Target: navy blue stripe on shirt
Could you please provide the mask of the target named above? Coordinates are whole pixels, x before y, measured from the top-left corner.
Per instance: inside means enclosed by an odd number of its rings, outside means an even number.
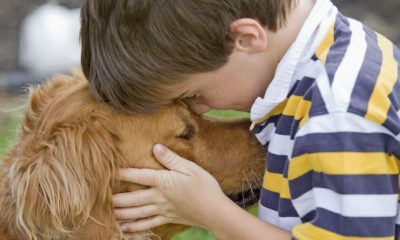
[[[263,131],[268,125],[268,124],[273,123],[276,127],[276,125],[279,120],[281,115],[274,115],[276,116],[272,116],[265,121],[259,124],[256,124],[254,128],[250,131],[254,134],[257,134]]]
[[[398,194],[398,175],[382,175],[378,174],[358,175],[334,175],[316,172],[309,172],[298,178],[288,182],[291,190],[291,195],[292,199],[296,199],[305,193],[316,187],[328,189],[340,194]]]
[[[284,178],[288,179],[289,164],[288,164],[284,167],[283,176]]]
[[[349,22],[342,14],[338,13],[334,28],[334,43],[331,47],[327,56],[326,67],[330,83],[332,84],[335,74],[338,68],[342,62],[346,53],[351,40],[352,32],[349,26]]]
[[[397,111],[400,110],[400,65],[398,65],[398,77],[391,94],[389,95],[390,99],[395,107]],[[394,57],[397,63],[400,64],[400,50],[395,45],[394,47]],[[393,97],[390,97],[391,96]],[[395,96],[397,97],[394,97]]]
[[[377,34],[370,29],[364,25],[364,30],[366,34],[366,38],[367,46],[366,54],[363,63],[352,92],[350,104],[348,110],[350,112],[355,113],[364,117],[368,110],[368,106],[369,100],[376,84],[376,82],[380,73],[383,59],[382,52],[378,44]]]
[[[313,117],[320,115],[327,114],[328,112],[326,105],[323,99],[320,91],[318,86],[316,85],[314,85],[312,89],[312,102],[311,107],[309,111],[309,116],[310,118]]]
[[[400,109],[400,80],[398,80],[393,87],[393,89],[391,93],[389,94],[389,98],[393,107],[396,110],[394,111],[399,111]],[[400,75],[400,72],[399,73]]]
[[[349,132],[337,132],[333,133],[315,133],[304,136],[297,137],[292,155],[293,158],[306,153],[320,153],[322,148],[324,152],[385,152],[389,153],[388,146],[396,144],[396,140],[392,136],[381,133],[371,133]],[[307,148],[307,152],[303,151]]]
[[[398,175],[383,175],[379,174],[357,175],[334,175],[322,173],[314,172],[313,171],[312,176],[313,187],[324,188],[329,189],[337,193],[344,194],[398,194]],[[298,179],[294,180],[289,183],[295,185],[300,185],[305,179],[301,180],[302,176]]]
[[[289,186],[291,190],[290,193],[291,193],[291,197],[292,199],[296,199],[305,193],[313,189],[313,185],[312,181],[314,172],[312,171],[310,171],[300,177],[297,178],[289,181]]]
[[[287,93],[287,98],[288,98],[293,95],[294,91],[296,90],[298,85],[300,81],[298,79],[294,84],[292,88],[290,89],[288,95]]]
[[[308,213],[301,217],[301,221],[304,223],[307,222],[311,222],[317,215],[317,211],[315,210],[313,210],[309,212]]]
[[[317,217],[313,220],[312,224],[316,226],[344,236],[371,237],[388,237],[393,236],[395,229],[394,223],[395,219],[394,217],[348,217],[342,216],[333,212],[321,208],[317,208],[318,213]]]
[[[267,208],[278,212],[279,210],[279,216],[284,217],[297,217],[298,215],[296,210],[295,210],[291,200],[287,199],[281,199],[279,193],[276,193],[268,190],[264,188],[262,188],[261,192],[260,201],[261,205]]]
[[[268,152],[267,157],[267,168],[268,172],[280,174],[283,173],[285,166],[288,162],[288,157],[285,155],[279,155]]]
[[[304,95],[303,99],[304,99],[308,101],[313,102],[314,94],[314,88],[317,87],[315,82],[314,81],[313,85],[311,85],[309,89],[307,89],[309,90],[305,92]]]
[[[292,128],[291,130],[290,139],[294,139],[296,134],[297,134],[297,132],[299,129],[299,127],[301,119],[299,120],[293,120],[291,128]]]
[[[393,46],[393,57],[397,62],[398,66],[397,67],[397,80],[394,86],[390,95],[389,94],[389,99],[391,100],[392,105],[391,105],[387,114],[387,117],[383,125],[387,127],[389,129],[396,135],[400,134],[400,125],[398,124],[400,121],[398,114],[397,116],[398,108],[398,101],[394,101],[393,99],[395,95],[393,94],[397,94],[397,99],[399,99],[400,97],[398,89],[398,87],[400,79],[400,68],[399,64],[400,58],[400,53],[399,49],[395,46]],[[397,90],[397,92],[393,91]],[[390,97],[391,95],[392,97],[391,99]]]
[[[396,46],[394,46],[394,57],[397,63],[400,63],[400,49]],[[400,79],[400,67],[398,64],[398,80],[397,80],[399,83]]]
[[[278,211],[279,204],[280,194],[275,192],[270,191],[264,188],[261,189],[260,201],[261,205],[267,208],[271,209],[275,211]]]
[[[399,240],[400,238],[400,225],[396,224],[395,227],[395,238],[393,239]]]
[[[398,175],[382,175],[378,174],[358,175],[333,175],[321,173],[313,172],[313,186],[316,187],[329,189],[334,191],[340,194],[398,194]]]
[[[296,87],[293,93],[293,95],[298,96],[305,96],[306,94],[312,87],[315,82],[315,78],[313,78],[305,76],[300,81],[300,82]],[[309,100],[311,99],[307,99],[305,100]]]
[[[399,124],[400,120],[397,114],[397,112],[396,110],[392,105],[387,112],[387,117],[384,123],[383,122],[383,126],[387,127],[394,135],[396,135],[400,134],[400,126]]]
[[[299,126],[299,121],[294,119],[294,116],[292,116],[282,115],[279,120],[275,133],[277,134],[289,136],[287,135],[294,135],[297,130],[298,124]]]

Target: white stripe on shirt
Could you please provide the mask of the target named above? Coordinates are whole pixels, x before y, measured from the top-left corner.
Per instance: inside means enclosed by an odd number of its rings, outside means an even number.
[[[301,220],[297,217],[279,217],[278,212],[275,211],[267,208],[259,204],[259,214],[260,218],[272,224],[280,227],[289,231],[293,229],[295,225],[300,224]]]
[[[371,194],[340,194],[328,189],[320,188],[314,188],[294,200],[293,200],[296,210],[301,217],[302,217],[319,207],[346,217],[394,217],[397,213],[397,200],[398,194],[389,194],[385,195]]]
[[[264,145],[269,142],[270,142],[272,134],[273,134],[276,128],[273,122],[269,123],[260,133],[254,135],[256,136],[256,137],[262,145]]]
[[[333,191],[329,189],[319,188],[313,188],[313,193],[316,206],[347,217],[392,217],[396,216],[397,212],[397,202],[398,194],[340,194]]]
[[[365,56],[367,49],[367,43],[365,37],[365,32],[363,29],[363,25],[359,22],[349,19],[350,27],[352,33],[350,43],[347,49],[346,53],[335,74],[334,79],[332,85],[332,93],[339,96],[336,99],[340,100],[335,107],[345,111],[348,109],[350,102],[354,86],[359,74],[359,72],[364,61]]]
[[[275,133],[272,137],[268,150],[270,153],[278,155],[286,155],[290,157],[293,147],[293,140],[290,139],[290,136],[286,135],[282,135]]]
[[[312,133],[324,133],[347,132],[351,132],[374,133],[382,133],[394,136],[389,130],[382,126],[366,119],[360,116],[350,113],[343,113],[332,113],[314,117],[310,118],[306,124],[297,132],[296,137],[303,136]]]

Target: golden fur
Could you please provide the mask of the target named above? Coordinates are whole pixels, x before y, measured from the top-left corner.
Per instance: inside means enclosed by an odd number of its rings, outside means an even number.
[[[144,186],[117,181],[117,168],[129,167],[161,169],[162,167],[153,157],[151,147],[156,143],[162,143],[186,158],[192,160],[206,169],[217,178],[223,190],[228,194],[242,191],[257,184],[258,178],[264,171],[263,150],[248,130],[249,120],[225,120],[207,119],[194,115],[182,104],[176,103],[165,107],[154,113],[129,116],[115,111],[96,102],[89,93],[87,80],[80,76],[69,77],[60,75],[31,91],[29,105],[17,141],[3,161],[3,168],[0,177],[0,240],[45,239],[59,240],[64,239],[106,240],[115,239],[169,239],[178,232],[185,230],[185,226],[169,224],[155,229],[148,233],[125,235],[121,233],[113,216],[111,198],[114,193],[130,191]]]

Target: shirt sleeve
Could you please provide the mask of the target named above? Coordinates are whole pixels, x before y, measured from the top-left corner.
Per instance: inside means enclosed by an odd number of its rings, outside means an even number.
[[[338,239],[394,239],[397,227],[396,221],[398,205],[399,173],[398,161],[400,145],[392,134],[382,126],[357,115],[348,113],[334,113],[312,118],[299,130],[294,140],[294,144],[288,172],[289,185],[293,203],[303,223],[293,229],[293,239],[305,240]]]

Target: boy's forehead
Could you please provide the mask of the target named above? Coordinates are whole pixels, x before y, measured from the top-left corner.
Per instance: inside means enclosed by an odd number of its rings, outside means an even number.
[[[182,99],[190,97],[197,91],[198,87],[199,84],[194,81],[189,77],[188,78],[182,79],[182,81],[180,83],[171,85],[168,85],[166,90],[167,92],[172,94],[174,99]]]

